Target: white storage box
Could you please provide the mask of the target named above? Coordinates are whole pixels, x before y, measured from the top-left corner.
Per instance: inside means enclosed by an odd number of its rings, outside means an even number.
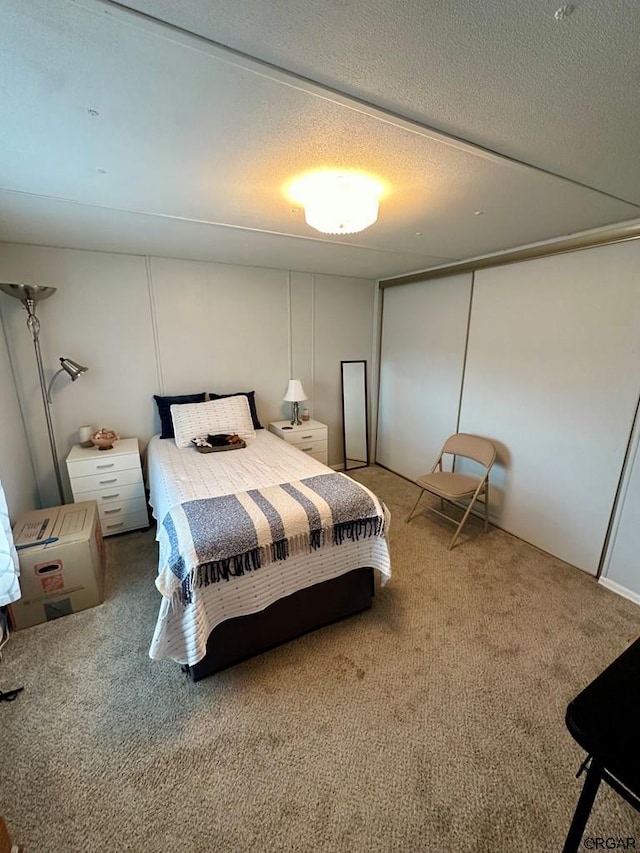
[[[22,597],[10,606],[11,617],[16,629],[25,628],[94,606],[103,601],[105,554],[96,501],[88,501],[29,512],[20,517],[12,530],[20,562],[20,582]],[[54,539],[48,545],[41,542],[46,539]]]

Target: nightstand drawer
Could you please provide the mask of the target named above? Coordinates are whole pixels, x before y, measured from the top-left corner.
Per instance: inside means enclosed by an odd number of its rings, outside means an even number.
[[[113,501],[108,501],[98,505],[99,514],[101,521],[113,519],[120,520],[126,516],[138,513],[143,513],[147,511],[146,498],[143,496],[127,500]]]
[[[295,444],[295,447],[299,450],[309,455],[322,454],[326,455],[328,450],[328,443],[325,439],[324,441],[318,441]]]
[[[324,427],[315,429],[293,431],[289,433],[283,430],[282,434],[284,439],[288,443],[299,445],[302,444],[307,445],[318,442],[327,441],[327,429]]]
[[[107,455],[104,459],[96,458],[74,461],[68,461],[67,466],[70,479],[94,475],[99,475],[130,469],[135,469],[140,470],[140,458],[137,453],[133,453],[109,457]]]
[[[67,458],[67,468],[74,501],[96,501],[103,536],[149,526],[149,521],[137,437],[117,440],[112,451],[100,451],[95,448],[84,448],[79,445],[74,445]]]
[[[141,473],[139,467],[134,467],[124,470],[106,471],[102,473],[88,476],[83,476],[73,477],[72,482],[74,497],[82,493],[115,488],[139,483],[141,478]]]
[[[140,512],[127,514],[121,517],[109,517],[100,519],[103,537],[131,530],[143,528],[149,526],[149,520],[147,512]]]
[[[328,431],[327,424],[311,419],[307,422],[292,425],[287,421],[275,421],[269,424],[269,430],[287,443],[326,465],[328,461]]]
[[[97,501],[99,509],[103,504],[108,504],[115,501],[120,502],[137,498],[144,498],[144,487],[140,479],[137,483],[118,486],[105,486],[101,489],[87,492],[82,492],[82,500],[93,500]],[[72,484],[74,491],[75,498],[75,480]]]

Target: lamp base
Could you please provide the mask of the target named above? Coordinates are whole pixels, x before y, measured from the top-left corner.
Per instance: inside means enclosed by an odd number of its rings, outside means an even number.
[[[299,402],[292,402],[292,417],[291,422],[290,420],[291,425],[301,425],[302,422],[299,417]]]

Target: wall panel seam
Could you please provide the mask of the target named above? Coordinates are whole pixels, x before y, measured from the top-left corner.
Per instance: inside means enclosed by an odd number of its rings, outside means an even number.
[[[148,296],[149,300],[151,320],[155,357],[159,394],[164,395],[165,391],[162,367],[161,353],[159,335],[153,278],[150,256],[145,256],[145,266],[147,281]]]
[[[43,496],[41,491],[39,479],[36,474],[36,466],[31,441],[30,441],[21,396],[18,392],[17,377],[5,324],[3,313],[0,310],[0,325],[4,339],[16,397],[23,429],[23,434],[26,438],[26,443],[31,466],[32,475],[38,496],[40,507],[44,506]]]
[[[314,417],[316,417],[315,410],[316,406],[315,393],[315,358],[316,336],[316,327],[315,329],[316,317],[315,303],[316,295],[316,278],[315,274],[311,274],[311,345],[310,350],[311,362],[310,366],[311,370],[311,397],[313,404],[313,409]]]
[[[287,270],[287,313],[288,335],[288,378],[293,378],[293,325],[292,288],[291,271]]]
[[[463,398],[468,352],[472,312],[475,278],[475,271],[472,271],[471,276],[468,313],[467,319],[465,341],[463,356],[461,380],[460,387],[456,425],[456,432],[459,432],[460,426]]]

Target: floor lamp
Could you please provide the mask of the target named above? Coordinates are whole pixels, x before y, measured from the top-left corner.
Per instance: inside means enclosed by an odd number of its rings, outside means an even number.
[[[48,388],[46,382],[43,366],[39,340],[40,324],[35,312],[36,304],[56,293],[56,288],[44,286],[7,283],[0,283],[0,290],[5,293],[20,300],[27,312],[27,326],[31,334],[34,346],[41,390],[56,480],[61,504],[64,504],[64,494],[50,410],[50,390],[57,375],[63,371],[67,372],[73,381],[88,369],[68,359],[60,358],[61,367],[54,376]]]

